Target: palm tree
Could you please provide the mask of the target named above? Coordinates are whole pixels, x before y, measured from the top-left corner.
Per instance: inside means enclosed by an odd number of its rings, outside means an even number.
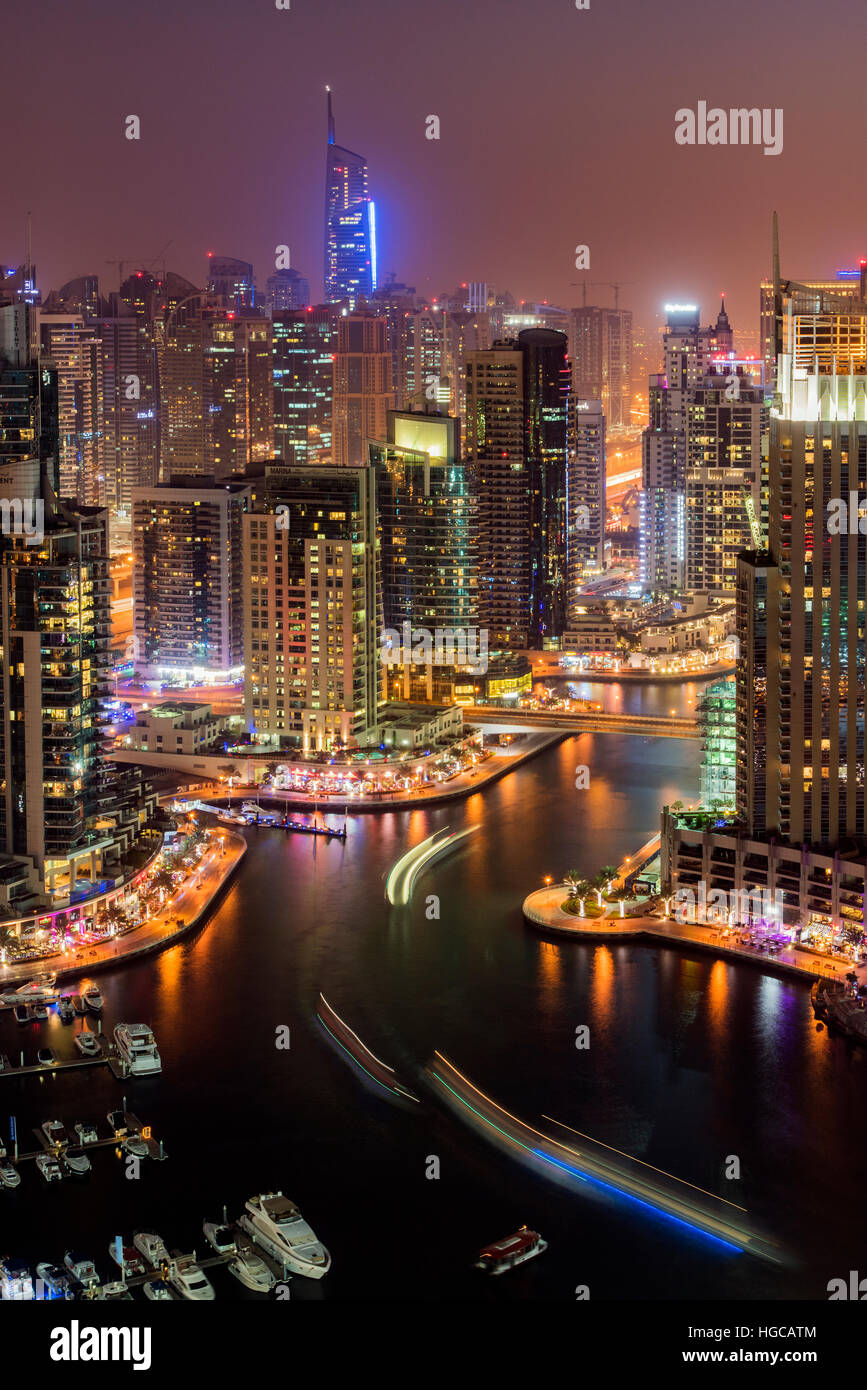
[[[591,886],[597,895],[597,905],[601,910],[602,906],[602,896],[603,890],[607,890],[610,880],[610,876],[606,868],[598,872],[591,881]]]
[[[625,903],[633,898],[632,891],[624,887],[620,887],[610,894],[613,899],[619,902],[620,908],[620,916],[622,919],[625,915]]]
[[[598,878],[604,881],[607,892],[610,894],[615,880],[617,876],[617,867],[613,865],[605,865],[599,871]],[[600,899],[600,907],[601,905],[601,897]]]
[[[577,885],[583,881],[583,879],[580,871],[576,869],[571,869],[565,874],[564,879],[565,883],[569,886],[569,898],[573,900],[576,896]]]
[[[580,907],[579,917],[585,917],[585,904],[586,898],[592,889],[592,884],[586,879],[580,878],[575,882],[574,889],[574,897],[578,900]]]

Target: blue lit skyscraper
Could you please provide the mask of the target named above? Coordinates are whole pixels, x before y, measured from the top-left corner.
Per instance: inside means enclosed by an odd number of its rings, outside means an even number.
[[[368,196],[368,172],[365,157],[335,144],[331,94],[328,88],[328,140],[326,168],[325,245],[324,281],[326,302],[333,302],[348,298],[353,309],[361,296],[369,298],[376,288],[376,233],[374,204]]]

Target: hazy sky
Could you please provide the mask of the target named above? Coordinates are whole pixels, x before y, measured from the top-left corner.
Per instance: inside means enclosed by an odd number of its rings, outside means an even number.
[[[25,212],[32,209],[34,257],[43,290],[83,273],[98,273],[104,290],[117,287],[117,269],[107,259],[148,260],[170,242],[168,265],[202,284],[207,250],[252,260],[263,288],[279,242],[291,245],[293,266],[309,276],[314,298],[321,297],[326,82],[333,87],[338,141],[367,155],[378,216],[381,267],[423,291],[440,292],[466,279],[486,279],[522,298],[580,303],[574,247],[590,245],[592,281],[622,280],[621,302],[649,324],[666,299],[700,302],[707,319],[725,288],[735,329],[757,326],[758,279],[769,269],[771,211],[779,210],[784,273],[794,277],[829,273],[867,253],[867,184],[860,170],[864,125],[862,12],[842,0],[755,0],[747,7],[693,0],[591,0],[587,12],[566,0],[295,0],[279,11],[272,0],[78,0],[7,11],[3,24],[3,180],[0,198],[0,256],[10,265],[23,259]],[[712,107],[784,108],[783,153],[769,157],[758,147],[676,145],[674,111],[701,101]],[[124,117],[141,116],[141,141],[124,139]],[[441,140],[425,139],[425,116],[440,116]],[[610,289],[590,289],[587,301],[612,302]]]

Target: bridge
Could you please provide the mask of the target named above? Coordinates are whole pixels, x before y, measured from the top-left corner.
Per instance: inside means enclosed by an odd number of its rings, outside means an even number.
[[[501,707],[464,707],[465,720],[471,724],[493,724],[560,729],[577,733],[586,732],[615,732],[651,737],[696,738],[701,736],[697,721],[693,718],[637,715],[583,711],[578,712],[506,710]]]

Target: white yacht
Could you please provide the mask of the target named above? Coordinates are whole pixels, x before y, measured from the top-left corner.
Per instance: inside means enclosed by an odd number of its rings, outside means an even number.
[[[95,1057],[100,1055],[101,1049],[101,1045],[97,1036],[85,1029],[76,1034],[74,1039],[75,1045],[80,1054],[86,1057]]]
[[[17,1005],[31,1003],[55,1002],[58,994],[54,976],[39,976],[23,985],[13,992],[5,993],[1,996],[3,1003]]]
[[[279,1191],[254,1196],[247,1201],[245,1213],[239,1218],[239,1225],[265,1249],[295,1273],[317,1279],[322,1277],[327,1273],[331,1263],[330,1255],[303,1217],[298,1207]]]
[[[163,1240],[157,1235],[153,1233],[138,1232],[134,1234],[133,1243],[136,1249],[141,1253],[152,1268],[157,1269],[170,1260],[169,1252]]]
[[[127,1064],[132,1075],[154,1074],[161,1071],[162,1064],[153,1033],[148,1025],[141,1023],[119,1023],[114,1030],[114,1038],[121,1056]]]
[[[62,1170],[56,1158],[48,1154],[41,1154],[36,1157],[36,1165],[46,1182],[50,1183],[62,1181]]]
[[[229,1271],[244,1285],[255,1292],[268,1293],[273,1287],[276,1281],[275,1276],[257,1253],[250,1247],[239,1248],[228,1264]]]
[[[92,1166],[88,1155],[78,1151],[65,1150],[62,1155],[62,1164],[66,1171],[72,1176],[86,1176],[91,1170]]]
[[[173,1296],[167,1283],[160,1278],[155,1278],[144,1283],[143,1287],[143,1291],[146,1298],[151,1301],[173,1301]]]
[[[168,1271],[168,1280],[171,1285],[184,1299],[192,1301],[213,1301],[216,1295],[212,1285],[196,1262],[195,1251],[190,1254],[173,1256]]]

